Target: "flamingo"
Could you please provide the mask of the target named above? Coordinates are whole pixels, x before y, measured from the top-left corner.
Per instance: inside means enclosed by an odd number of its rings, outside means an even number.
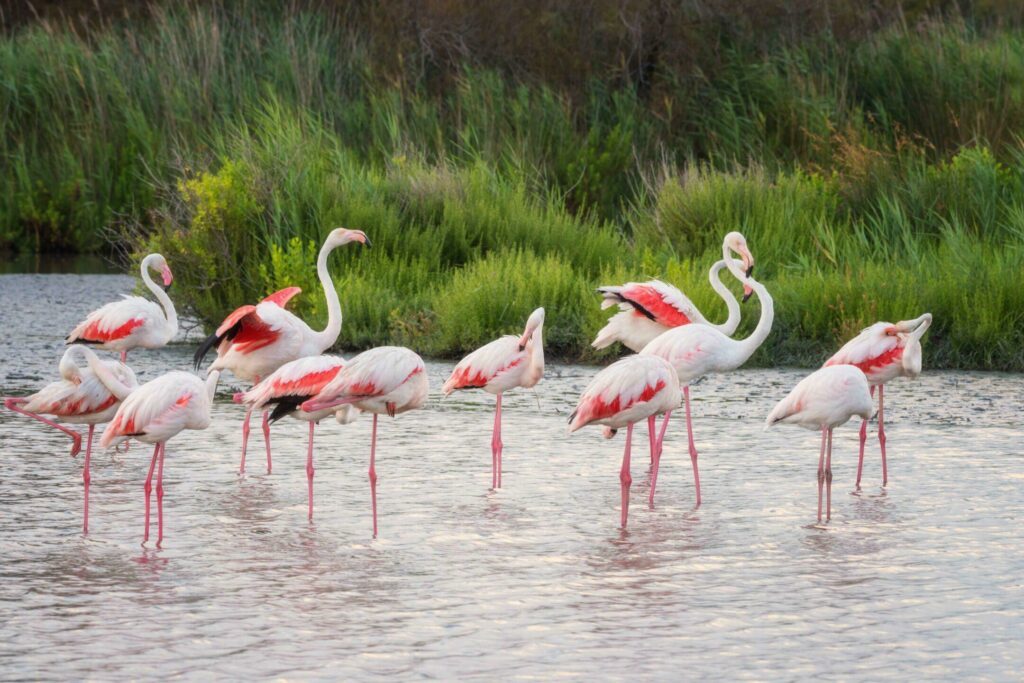
[[[133,371],[125,364],[112,360],[102,361],[88,349],[79,345],[73,345],[65,351],[58,368],[62,379],[49,384],[28,397],[9,397],[2,400],[8,409],[38,420],[63,432],[72,438],[71,456],[75,456],[81,451],[81,436],[76,432],[44,417],[40,413],[51,415],[67,423],[88,425],[87,443],[82,475],[84,492],[83,533],[88,533],[90,471],[91,449],[95,426],[108,421],[113,417],[120,403],[138,384]],[[76,363],[75,356],[87,354],[90,367],[82,368]]]
[[[745,238],[740,232],[732,231],[724,237],[722,247],[722,259],[713,264],[709,272],[709,280],[713,289],[724,301],[728,310],[727,320],[720,324],[709,323],[699,310],[678,288],[658,280],[639,283],[631,282],[621,286],[602,286],[597,291],[603,295],[602,308],[616,306],[620,309],[599,332],[592,344],[593,348],[602,349],[617,341],[635,352],[639,352],[659,335],[670,329],[694,323],[712,326],[727,336],[732,336],[740,323],[740,307],[734,295],[721,280],[721,271],[727,268],[741,282],[752,273],[754,261]],[[655,428],[653,415],[648,422],[652,464],[656,457]],[[742,263],[732,258],[732,252],[742,256]],[[744,295],[749,296],[751,290],[744,284]]]
[[[822,521],[822,488],[827,483],[827,503],[826,522],[831,519],[831,489],[832,479],[831,462],[833,429],[844,424],[854,416],[859,416],[865,421],[870,418],[874,401],[869,391],[868,379],[860,369],[851,365],[833,365],[819,369],[798,383],[788,396],[779,402],[767,417],[765,430],[777,423],[789,423],[813,430],[820,429],[822,435],[817,477],[818,485],[818,523]]]
[[[621,527],[627,527],[629,500],[629,491],[632,479],[630,472],[630,456],[632,432],[635,423],[648,417],[668,412],[678,407],[680,400],[679,380],[674,369],[666,360],[657,356],[632,355],[619,360],[598,373],[584,391],[569,420],[569,433],[592,423],[603,424],[606,438],[611,438],[622,426],[627,428],[625,448],[620,474],[621,496]]]
[[[471,353],[457,364],[442,390],[446,397],[456,390],[478,388],[496,395],[496,410],[492,438],[492,489],[501,488],[502,461],[501,418],[502,396],[504,392],[517,387],[532,388],[542,378],[544,371],[544,357],[542,335],[545,312],[543,308],[538,308],[529,316],[525,330],[521,336],[507,335],[491,342]]]
[[[273,409],[269,417],[271,424],[286,415],[309,422],[309,439],[306,470],[308,483],[308,519],[313,520],[313,480],[314,476],[313,453],[314,429],[321,419],[335,412],[338,423],[347,424],[357,419],[358,411],[349,405],[309,413],[299,407],[304,401],[315,396],[335,377],[346,363],[341,357],[329,355],[304,357],[287,363],[265,378],[248,392],[235,394],[235,400],[258,410],[273,404]]]
[[[125,296],[122,300],[109,303],[89,313],[86,318],[73,329],[66,339],[67,344],[88,344],[104,350],[120,352],[122,364],[126,361],[128,351],[137,348],[159,348],[165,346],[178,332],[178,321],[174,305],[165,291],[151,279],[150,270],[160,270],[164,285],[169,289],[174,277],[164,257],[154,252],[143,258],[140,269],[143,282],[161,304],[159,305],[141,296]]]
[[[157,548],[163,541],[162,479],[166,442],[183,430],[204,430],[211,423],[211,408],[220,372],[212,369],[205,382],[191,373],[176,371],[167,373],[135,389],[124,400],[101,436],[100,445],[106,449],[130,438],[155,446],[144,487],[146,497],[144,543],[149,540],[150,502],[154,467],[157,471],[156,493],[158,516],[158,529]]]
[[[369,239],[362,231],[337,228],[328,235],[318,255],[317,272],[324,291],[328,310],[328,321],[324,330],[318,332],[285,308],[287,302],[302,290],[296,287],[286,288],[269,296],[256,305],[242,306],[227,316],[215,332],[206,339],[195,353],[194,366],[198,370],[208,352],[217,346],[217,359],[210,365],[211,370],[229,370],[238,378],[255,384],[289,361],[299,358],[321,354],[336,342],[342,326],[342,315],[339,297],[327,267],[328,256],[336,248],[354,241],[371,247]],[[245,416],[242,429],[242,449],[239,474],[244,473],[246,452],[253,406],[249,406]],[[271,474],[272,464],[269,431],[269,411],[264,411],[262,424],[267,454],[267,472]]]
[[[695,485],[697,506],[701,505],[701,495],[698,463],[698,454],[694,441],[690,405],[690,384],[706,374],[728,372],[741,367],[760,346],[770,333],[774,317],[773,300],[763,285],[748,276],[743,282],[757,295],[761,305],[760,319],[753,333],[744,340],[734,340],[716,328],[705,325],[688,325],[671,329],[654,339],[641,351],[641,355],[655,355],[667,359],[676,370],[683,392],[690,455]],[[660,458],[661,442],[665,429],[664,423],[656,446],[649,500],[653,504]],[[666,424],[671,413],[665,415]]]
[[[352,358],[322,390],[319,394],[301,404],[301,410],[311,413],[344,405],[352,405],[361,410],[373,413],[373,422],[368,476],[371,488],[373,524],[373,537],[377,538],[378,530],[376,491],[375,453],[378,416],[384,414],[391,416],[421,407],[427,398],[428,382],[423,361],[415,352],[403,347],[384,346],[371,349]]]
[[[883,487],[887,484],[886,439],[884,428],[884,384],[899,376],[915,378],[920,374],[922,365],[922,351],[920,340],[931,324],[933,315],[925,312],[921,317],[896,323],[878,322],[866,328],[857,336],[849,341],[825,363],[825,367],[845,364],[857,366],[867,377],[873,399],[877,386],[879,399],[878,418],[878,436],[881,453]],[[861,424],[859,455],[856,484],[856,489],[860,490],[861,479],[867,431],[867,419]]]

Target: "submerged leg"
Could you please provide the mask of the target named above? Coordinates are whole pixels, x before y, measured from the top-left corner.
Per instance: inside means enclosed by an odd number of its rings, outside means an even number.
[[[627,426],[626,442],[620,474],[621,494],[621,528],[626,529],[628,519],[629,497],[629,492],[632,480],[630,470],[631,441],[632,435],[633,425],[632,423]]]
[[[87,440],[86,451],[82,476],[83,480],[84,503],[83,526],[83,534],[88,534],[89,512],[89,494],[91,478],[90,468],[91,454],[91,446],[95,429],[95,425],[89,425]]]
[[[501,436],[502,418],[501,419],[502,403],[502,395],[499,393],[496,400],[496,408],[495,427],[492,448],[496,455],[496,488],[501,488],[502,484],[502,464],[503,444]]]
[[[689,450],[693,471],[696,494],[696,506],[701,506],[701,492],[698,465],[698,453],[694,442],[690,404],[689,386],[685,386],[684,391],[685,413],[687,422],[688,440]]]
[[[375,454],[378,414],[374,412],[372,431],[370,460],[368,476],[370,482],[371,490],[372,513],[373,519],[373,537],[376,538],[378,533],[377,508],[376,488],[377,478],[375,470]]]
[[[832,481],[831,460],[832,444],[833,428],[828,428],[828,440],[827,451],[824,474],[827,492],[827,502],[826,521],[830,521],[831,515],[831,489]]]
[[[867,420],[863,420],[860,430],[859,439],[860,439],[858,465],[855,489],[860,490],[861,486],[862,470],[865,451],[865,447],[867,435]],[[870,390],[872,400],[875,393],[875,387],[871,385]]]
[[[145,499],[145,508],[144,535],[143,542],[148,541],[150,524],[150,504],[152,485],[152,479],[160,448],[158,443],[154,448],[152,459],[144,485]]]
[[[878,435],[881,453],[882,473],[882,479],[883,487],[887,485],[887,471],[886,448],[886,437],[884,429],[884,385],[879,385]]]
[[[819,458],[819,462],[817,475],[818,489],[818,505],[817,520],[819,524],[822,519],[822,500],[824,480],[824,461],[826,445],[827,432],[827,428],[823,426],[822,433],[821,448]]]
[[[253,410],[253,406],[250,406],[246,411],[242,427],[242,448],[239,474],[244,474],[245,468],[247,445],[250,432],[250,421]]]
[[[158,513],[158,536],[156,546],[160,547],[163,536],[163,512],[162,503],[164,491],[162,484],[162,474],[165,456],[165,442],[158,445],[159,451],[159,457],[157,469],[157,476],[156,493]]]
[[[660,458],[662,454],[663,446],[663,441],[671,413],[671,411],[667,411],[662,424],[660,434],[656,435],[652,434],[653,443],[652,448],[652,454],[653,460],[651,478],[651,485],[649,495],[649,505],[653,506],[658,474],[660,467]],[[652,427],[652,423],[654,416],[649,417],[649,428]]]
[[[22,398],[3,398],[5,407],[12,411],[26,416],[41,422],[59,430],[69,436],[72,440],[71,457],[77,456],[81,449],[81,435],[71,429],[57,423],[38,414],[27,411],[20,407],[26,400]]]
[[[270,437],[269,410],[264,410],[262,418],[262,426],[265,442],[267,461],[267,474],[272,474],[272,465],[271,452]]]
[[[309,427],[309,441],[308,448],[306,469],[308,485],[308,519],[311,521],[313,517],[313,481],[314,477],[313,454],[314,433],[315,423],[310,420]]]

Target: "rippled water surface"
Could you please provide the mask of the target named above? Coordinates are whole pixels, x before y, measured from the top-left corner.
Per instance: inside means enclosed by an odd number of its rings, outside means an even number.
[[[306,424],[288,419],[274,426],[275,473],[263,474],[259,430],[254,428],[248,476],[236,475],[241,410],[229,401],[232,383],[223,384],[210,430],[184,433],[168,443],[165,475],[166,538],[162,549],[141,546],[144,479],[151,451],[136,443],[127,454],[96,453],[93,462],[90,535],[81,536],[81,462],[68,457],[68,438],[39,424],[0,410],[0,676],[7,679],[117,679],[150,677],[413,678],[720,678],[1018,678],[1024,663],[1024,442],[1021,375],[927,372],[918,382],[894,382],[887,393],[890,485],[882,491],[876,441],[871,441],[862,494],[850,495],[856,468],[856,425],[836,430],[834,520],[826,527],[814,527],[818,435],[791,427],[762,432],[763,416],[806,372],[750,370],[710,379],[693,389],[704,504],[696,510],[684,430],[669,430],[655,509],[647,508],[646,430],[637,430],[630,529],[618,529],[618,476],[623,434],[606,442],[595,428],[567,437],[566,416],[595,367],[552,365],[537,392],[506,397],[504,490],[489,492],[491,396],[471,393],[441,401],[438,390],[452,364],[430,363],[432,393],[428,408],[380,423],[378,462],[381,536],[371,540],[367,471],[370,419],[344,427],[325,421],[317,444],[316,523],[306,523],[305,507]],[[129,277],[105,275],[0,275],[0,381],[4,395],[26,393],[54,377],[62,337],[85,312],[134,286]],[[159,351],[134,352],[129,360],[143,380],[187,365],[193,346],[184,342]]]

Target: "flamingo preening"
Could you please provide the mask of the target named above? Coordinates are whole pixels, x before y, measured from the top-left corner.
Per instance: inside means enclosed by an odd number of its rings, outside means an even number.
[[[428,395],[428,381],[423,360],[415,353],[407,348],[386,346],[371,349],[352,358],[321,391],[317,396],[302,403],[300,409],[312,413],[345,405],[352,405],[363,411],[373,413],[373,421],[368,476],[371,488],[373,524],[373,538],[377,537],[378,530],[376,496],[375,450],[378,416],[383,413],[391,416],[422,407]]]
[[[457,364],[442,390],[446,397],[456,390],[479,388],[496,395],[496,409],[491,443],[492,453],[492,489],[501,488],[502,466],[501,414],[503,393],[516,387],[531,388],[542,378],[544,371],[544,357],[542,335],[545,312],[543,308],[537,308],[529,317],[522,336],[507,335],[491,342],[471,353]]]
[[[777,423],[789,423],[813,430],[820,429],[822,435],[818,469],[818,523],[822,521],[822,490],[827,484],[827,504],[826,521],[831,519],[831,489],[832,479],[831,462],[833,429],[845,423],[854,416],[859,416],[865,421],[870,418],[873,406],[873,401],[865,374],[858,368],[852,365],[833,365],[819,369],[801,381],[771,412],[766,420],[765,429]]]
[[[154,253],[145,257],[141,264],[141,276],[144,283],[160,303],[159,305],[141,296],[125,296],[122,300],[109,303],[89,313],[86,318],[73,329],[66,339],[67,344],[88,344],[100,349],[120,352],[122,362],[126,361],[128,351],[137,348],[159,348],[165,346],[178,332],[178,321],[174,305],[164,289],[157,285],[150,276],[150,269],[159,270],[162,275],[164,286],[169,288],[173,280],[173,275],[163,255]]]
[[[674,367],[683,390],[689,449],[694,478],[697,506],[701,505],[701,494],[698,463],[698,455],[693,436],[689,387],[691,383],[707,374],[729,372],[742,366],[764,342],[771,330],[774,314],[773,300],[763,285],[748,276],[743,283],[757,294],[761,307],[761,314],[755,330],[744,340],[734,340],[716,328],[705,325],[688,325],[671,329],[656,338],[641,351],[641,355],[655,355],[666,359]],[[666,428],[663,424],[661,434],[656,445],[649,501],[653,504],[660,459],[661,442]],[[665,421],[669,419],[670,414],[666,414]]]
[[[49,384],[36,393],[26,397],[9,397],[2,400],[8,409],[38,420],[63,432],[72,438],[71,456],[76,456],[81,450],[81,437],[78,433],[43,416],[50,415],[64,422],[89,425],[82,473],[84,492],[83,532],[88,534],[91,448],[95,426],[109,421],[115,415],[120,403],[138,384],[133,371],[125,364],[112,360],[102,361],[88,349],[79,345],[73,345],[66,350],[59,364],[59,369],[62,379]],[[80,367],[74,360],[83,355],[89,359],[89,367]]]
[[[108,448],[130,438],[154,445],[154,450],[144,487],[146,497],[144,542],[148,541],[150,522],[150,504],[154,467],[157,473],[156,492],[158,515],[158,532],[157,547],[161,544],[163,536],[163,492],[162,479],[166,442],[183,430],[203,430],[209,426],[211,419],[211,408],[220,372],[213,369],[205,382],[193,374],[178,371],[167,373],[135,389],[123,401],[101,436],[100,446]]]
[[[726,304],[729,315],[724,323],[712,324],[678,288],[658,280],[641,283],[631,282],[621,286],[602,286],[597,291],[603,295],[602,308],[616,306],[620,309],[599,332],[592,344],[593,348],[602,349],[618,341],[634,352],[639,352],[658,336],[670,329],[694,323],[711,326],[727,336],[732,336],[740,321],[740,304],[721,278],[721,271],[726,268],[742,283],[752,272],[754,261],[745,238],[741,233],[733,231],[724,236],[722,247],[722,259],[713,264],[709,272],[710,285]],[[657,442],[653,415],[648,421],[652,464],[657,457],[655,450]],[[750,289],[744,283],[744,297],[750,296]],[[732,258],[733,252],[741,256],[741,263]]]
[[[869,382],[872,400],[877,386],[879,399],[878,418],[878,436],[881,454],[882,474],[882,485],[887,486],[886,436],[884,429],[884,384],[899,376],[915,378],[920,374],[922,365],[922,351],[920,340],[932,322],[932,314],[924,313],[920,317],[895,323],[879,322],[870,326],[848,342],[825,363],[825,367],[839,365],[854,365],[864,372]],[[860,489],[868,421],[864,419],[861,426],[856,488]]]
[[[210,370],[229,370],[238,378],[255,384],[288,362],[299,358],[321,354],[335,343],[341,331],[342,315],[340,300],[327,266],[328,257],[334,249],[354,241],[370,247],[370,241],[362,231],[337,228],[328,235],[318,255],[317,271],[327,303],[328,319],[325,330],[315,331],[304,321],[284,308],[288,301],[302,290],[296,287],[288,288],[275,293],[255,305],[242,306],[227,316],[215,332],[203,342],[194,357],[195,369],[199,368],[206,354],[213,348],[217,347],[217,359],[210,365]],[[244,419],[240,473],[244,473],[246,452],[253,406],[249,406]],[[267,456],[267,473],[272,471],[272,463],[269,436],[269,411],[263,411],[263,427]]]
[[[621,524],[624,529],[628,522],[629,491],[631,483],[630,458],[632,431],[635,423],[646,418],[670,411],[678,407],[680,400],[679,382],[676,371],[666,360],[657,356],[630,355],[599,372],[586,388],[569,420],[569,433],[592,423],[604,425],[606,437],[610,438],[619,429],[627,427],[625,448],[620,474],[621,496]]]
[[[346,363],[341,357],[329,355],[321,355],[302,358],[286,363],[261,381],[249,391],[235,395],[235,400],[257,410],[274,406],[269,418],[271,423],[287,415],[309,423],[309,437],[306,469],[308,485],[308,519],[313,520],[313,446],[315,426],[324,418],[336,413],[338,423],[347,424],[355,420],[359,413],[350,405],[310,412],[303,411],[300,406],[303,402],[319,394],[328,383],[335,378]]]

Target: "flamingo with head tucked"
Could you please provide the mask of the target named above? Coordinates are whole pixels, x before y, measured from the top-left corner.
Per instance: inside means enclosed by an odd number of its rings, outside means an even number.
[[[63,432],[72,438],[71,456],[76,456],[81,448],[81,437],[78,433],[43,416],[48,414],[68,424],[88,424],[88,434],[82,475],[84,490],[83,533],[88,533],[91,447],[96,425],[109,421],[115,415],[120,403],[138,384],[133,371],[125,364],[112,360],[102,361],[88,349],[74,344],[65,351],[59,366],[62,379],[49,384],[36,393],[26,397],[7,397],[2,400],[8,409],[38,420]],[[80,367],[74,359],[85,356],[90,367]]]
[[[371,349],[352,358],[322,390],[318,395],[302,403],[300,408],[309,414],[350,404],[363,411],[373,413],[373,421],[368,475],[371,487],[373,526],[373,538],[377,537],[378,530],[376,496],[375,450],[378,416],[384,414],[391,416],[421,407],[427,398],[428,382],[424,361],[415,353],[407,348],[386,346]]]
[[[321,354],[335,343],[341,331],[342,315],[340,301],[327,266],[328,256],[336,248],[354,241],[370,247],[369,239],[362,231],[337,228],[328,235],[318,255],[317,270],[327,303],[328,321],[324,331],[315,331],[305,322],[284,308],[288,301],[302,290],[296,287],[284,289],[268,297],[256,305],[245,305],[232,312],[202,344],[195,354],[194,361],[197,370],[207,353],[216,346],[218,358],[210,365],[211,370],[229,370],[240,379],[257,383],[286,363],[299,358]],[[240,473],[244,473],[250,421],[253,407],[249,406],[244,419]],[[272,465],[269,437],[269,411],[263,411],[263,427],[267,456],[267,472],[271,473]]]
[[[621,524],[624,529],[628,522],[629,492],[631,483],[630,460],[632,430],[635,423],[648,417],[668,412],[678,407],[680,400],[679,384],[676,372],[668,362],[657,356],[632,355],[619,360],[598,373],[586,388],[569,420],[569,433],[593,423],[604,425],[604,436],[611,438],[619,428],[627,427],[625,448],[620,474],[621,498]]]
[[[154,468],[157,473],[156,492],[158,515],[158,532],[157,547],[161,544],[163,536],[163,492],[162,479],[166,442],[183,430],[203,430],[209,426],[214,395],[220,372],[215,370],[210,372],[206,382],[191,373],[177,371],[168,373],[142,385],[125,398],[103,433],[100,441],[101,447],[108,448],[131,438],[144,443],[154,444],[154,450],[144,487],[146,497],[144,542],[149,541],[150,505]]]
[[[457,390],[479,388],[496,395],[496,408],[492,438],[492,489],[501,488],[502,463],[501,414],[503,393],[516,387],[531,388],[539,382],[544,372],[544,357],[542,335],[545,312],[543,308],[538,308],[529,317],[523,335],[508,335],[491,342],[471,353],[457,364],[442,390],[446,396]]]
[[[248,392],[235,394],[235,400],[257,410],[273,405],[270,417],[271,424],[286,415],[309,423],[309,435],[306,470],[308,485],[308,519],[313,520],[313,446],[315,426],[324,418],[334,413],[339,424],[348,424],[358,417],[358,410],[349,405],[312,412],[303,411],[300,406],[303,402],[319,394],[328,383],[335,378],[346,363],[341,357],[330,355],[322,355],[302,358],[286,363],[261,381]]]
[[[854,365],[864,372],[869,383],[872,399],[877,386],[879,398],[878,419],[878,433],[881,455],[883,486],[887,485],[886,439],[884,428],[884,384],[899,376],[915,378],[920,374],[922,365],[922,351],[920,340],[932,322],[932,314],[924,313],[920,317],[895,323],[879,322],[870,326],[848,342],[825,363],[825,367],[839,365]],[[867,419],[861,424],[856,489],[860,487],[867,432]]]
[[[160,303],[159,305],[141,296],[125,296],[122,300],[109,303],[88,314],[86,318],[71,331],[66,340],[67,344],[86,344],[105,350],[120,352],[122,362],[126,361],[128,351],[137,348],[159,348],[165,346],[178,332],[178,321],[174,305],[164,289],[158,286],[150,276],[150,269],[160,271],[165,287],[169,288],[173,280],[173,275],[163,255],[154,253],[145,257],[141,264],[141,276],[144,283]]]
[[[831,489],[832,479],[831,462],[833,429],[845,423],[854,416],[860,416],[864,421],[870,418],[873,401],[868,388],[868,380],[860,369],[851,365],[834,365],[817,370],[797,384],[790,394],[776,405],[767,418],[765,429],[777,423],[789,423],[813,430],[821,430],[822,437],[818,468],[818,523],[822,521],[822,490],[827,484],[827,504],[826,521],[831,519]]]

